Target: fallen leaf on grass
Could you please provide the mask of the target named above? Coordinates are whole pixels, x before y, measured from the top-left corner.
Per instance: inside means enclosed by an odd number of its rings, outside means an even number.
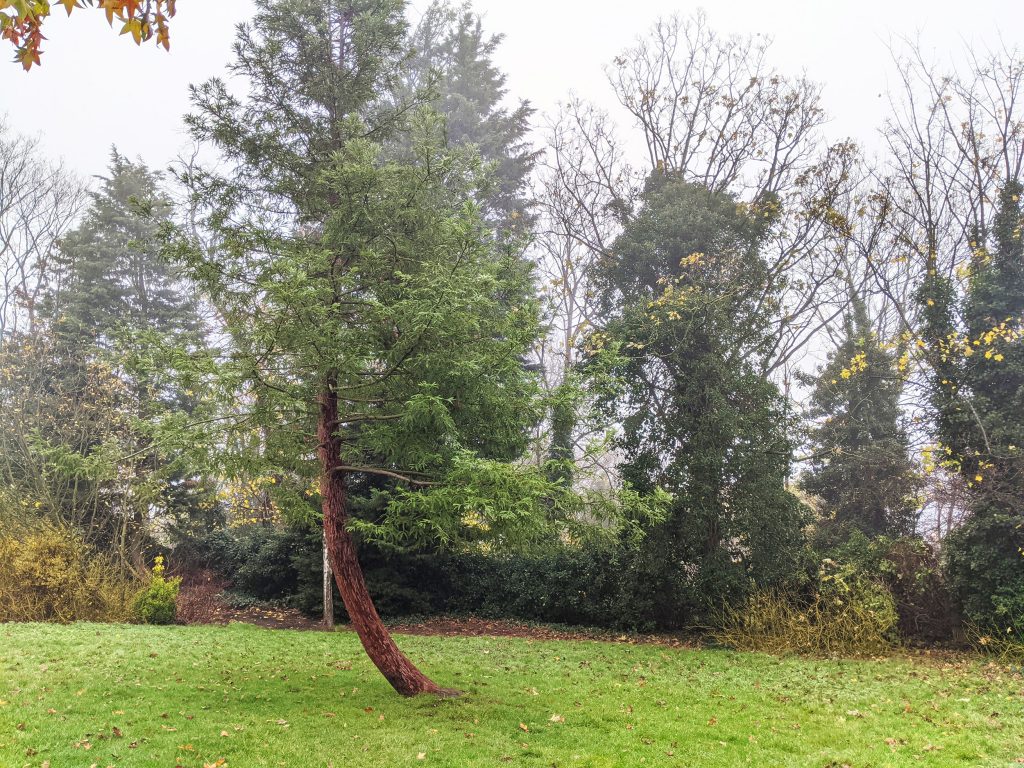
[[[525,732],[529,732],[529,728],[525,723],[521,722],[520,722],[518,728],[519,726],[519,729]]]
[[[549,717],[550,722],[561,723],[565,722],[564,716],[557,714],[552,714],[550,718]]]

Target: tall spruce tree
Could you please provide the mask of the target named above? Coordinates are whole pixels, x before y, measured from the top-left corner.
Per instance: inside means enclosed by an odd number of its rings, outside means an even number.
[[[207,437],[228,469],[273,477],[276,503],[300,510],[312,495],[319,499],[329,558],[346,610],[369,656],[395,689],[406,695],[442,691],[397,648],[373,606],[359,565],[351,527],[390,543],[409,540],[444,541],[485,534],[506,541],[535,535],[547,517],[552,489],[541,474],[495,461],[524,450],[527,424],[536,418],[537,381],[520,363],[540,327],[530,277],[518,255],[498,245],[478,206],[488,181],[475,152],[444,145],[444,121],[429,109],[393,102],[406,69],[404,2],[393,0],[261,0],[252,23],[240,28],[232,72],[249,82],[247,95],[238,98],[218,79],[193,89],[196,113],[188,118],[196,138],[217,147],[229,172],[199,171],[184,176],[217,246],[205,251],[181,235],[169,250],[203,285],[230,333],[231,348],[197,369],[217,385],[237,418]],[[352,489],[376,478],[374,518],[358,520],[351,515]],[[260,451],[242,451],[253,433],[261,435]]]
[[[824,501],[826,510],[840,527],[858,529],[870,536],[905,536],[914,533],[919,505],[920,479],[909,456],[908,436],[900,421],[900,401],[902,382],[897,363],[899,352],[884,349],[870,321],[865,300],[852,289],[852,313],[845,318],[845,336],[818,375],[811,399],[810,416],[814,423],[809,435],[813,456],[809,470],[800,480],[801,487]]]
[[[128,160],[114,149],[112,153],[107,176],[101,178],[82,223],[62,241],[58,258],[58,281],[47,300],[46,313],[55,325],[55,330],[71,342],[111,349],[119,335],[147,330],[182,338],[200,333],[201,323],[193,292],[160,256],[159,229],[172,215],[172,203],[161,187],[161,177],[141,163]]]
[[[597,275],[606,309],[614,318],[592,343],[616,345],[623,359],[618,371],[624,392],[610,407],[621,423],[622,477],[643,493],[660,486],[675,496],[667,519],[644,540],[640,565],[658,605],[652,611],[666,625],[677,626],[705,619],[713,606],[743,590],[751,579],[766,584],[792,571],[801,540],[803,509],[786,488],[791,456],[786,403],[776,386],[759,374],[757,363],[767,346],[767,315],[777,286],[771,285],[759,249],[769,225],[771,205],[743,206],[731,197],[683,181],[670,173],[657,172],[650,177],[639,211],[628,223]],[[651,602],[652,596],[637,594],[636,602]]]
[[[63,349],[85,361],[102,361],[115,369],[134,399],[132,418],[139,422],[139,442],[132,453],[145,455],[144,463],[160,491],[149,500],[164,526],[175,536],[210,527],[222,518],[209,481],[177,461],[181,457],[143,448],[145,424],[151,420],[186,415],[194,409],[198,393],[187,386],[174,386],[157,369],[146,370],[134,363],[148,355],[147,348],[156,339],[177,347],[183,355],[202,347],[206,331],[193,284],[162,258],[160,230],[172,219],[173,203],[163,188],[163,177],[140,161],[131,161],[113,149],[107,175],[101,178],[81,224],[62,241],[57,258],[59,279],[47,297],[43,314]]]
[[[446,0],[437,0],[431,4],[410,36],[412,54],[403,84],[403,93],[407,95],[419,89],[427,89],[433,93],[432,106],[445,117],[447,139],[454,146],[470,144],[476,147],[482,159],[491,166],[492,183],[481,202],[485,217],[500,228],[525,234],[532,219],[527,187],[538,154],[528,143],[529,122],[534,110],[523,100],[514,109],[504,105],[507,96],[506,77],[494,64],[494,54],[503,36],[486,34],[479,16],[472,11],[469,3],[454,5]]]

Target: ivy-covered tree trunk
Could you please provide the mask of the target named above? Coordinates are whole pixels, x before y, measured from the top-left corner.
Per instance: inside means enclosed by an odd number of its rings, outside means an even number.
[[[378,614],[368,591],[351,534],[347,529],[346,490],[338,440],[335,433],[338,422],[338,397],[334,390],[328,387],[321,393],[318,424],[318,452],[321,468],[320,478],[324,532],[331,567],[347,612],[368,656],[396,691],[405,697],[425,693],[456,695],[456,691],[442,689],[419,670],[399,649]]]

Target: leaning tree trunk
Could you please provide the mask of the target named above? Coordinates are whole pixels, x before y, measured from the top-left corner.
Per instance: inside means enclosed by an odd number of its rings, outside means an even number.
[[[368,656],[396,691],[405,696],[412,696],[423,693],[448,694],[456,693],[441,688],[420,671],[398,648],[379,616],[368,592],[351,535],[347,528],[347,506],[345,480],[338,468],[342,466],[338,441],[334,434],[338,421],[338,400],[336,392],[328,387],[320,396],[318,428],[318,454],[321,466],[321,488],[324,534],[331,567],[346,610]]]

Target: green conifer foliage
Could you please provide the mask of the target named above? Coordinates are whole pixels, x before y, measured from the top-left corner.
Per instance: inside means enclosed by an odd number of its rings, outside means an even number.
[[[900,421],[900,402],[903,380],[896,366],[901,351],[886,349],[872,327],[864,298],[853,295],[853,312],[845,319],[845,336],[820,372],[811,399],[810,417],[815,421],[809,435],[813,457],[809,470],[801,479],[802,488],[823,500],[826,511],[839,526],[860,530],[870,536],[906,536],[914,533],[919,505],[917,494],[921,481],[910,459],[907,434]]]
[[[622,395],[608,407],[621,422],[622,475],[641,493],[660,487],[675,495],[668,517],[645,539],[638,565],[649,574],[636,582],[652,584],[665,610],[690,612],[688,616],[662,616],[665,625],[704,620],[711,607],[744,591],[752,579],[766,584],[792,572],[802,539],[803,509],[786,488],[791,456],[788,406],[776,387],[760,374],[757,364],[767,345],[766,321],[776,287],[769,284],[758,246],[771,220],[769,206],[742,206],[735,199],[657,172],[650,180],[639,211],[628,223],[598,275],[606,306],[618,316],[590,343],[617,349],[622,358],[618,373],[623,383]]]

